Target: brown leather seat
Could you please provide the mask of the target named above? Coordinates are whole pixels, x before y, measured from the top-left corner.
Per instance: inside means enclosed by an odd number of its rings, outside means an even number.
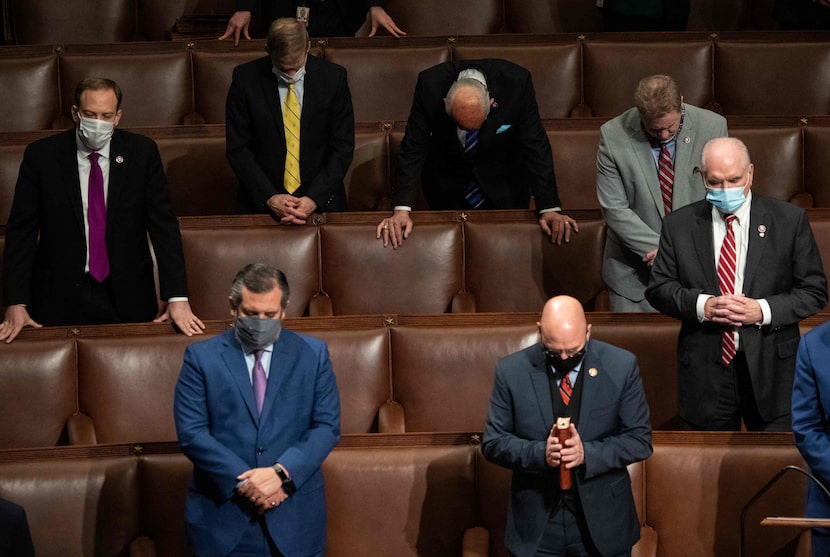
[[[646,317],[622,321],[622,317],[609,314],[607,318],[603,319],[589,315],[588,320],[592,325],[591,337],[630,351],[636,355],[650,413],[650,419],[653,429],[667,430],[679,428],[677,401],[677,339],[681,323],[654,313],[653,318]]]
[[[176,216],[199,215],[214,215],[237,214],[237,179],[226,157],[224,129],[219,129],[214,136],[195,137],[183,134],[178,137],[156,138],[168,182],[173,211]]]
[[[404,120],[408,118],[419,72],[425,69],[450,59],[449,50],[443,46],[392,48],[376,47],[370,48],[328,47],[325,51],[325,59],[343,66],[348,70],[348,81],[352,96],[355,121],[381,121]]]
[[[327,505],[327,554],[335,556],[359,555],[409,557],[423,556],[446,557],[459,555],[464,531],[474,523],[475,478],[474,451],[471,446],[435,446],[338,449],[332,452],[323,464]]]
[[[191,461],[181,454],[153,454],[144,456],[140,459],[141,519],[143,536],[139,540],[145,552],[131,552],[131,557],[186,557],[191,555],[188,545],[184,521],[186,497],[193,468]],[[138,549],[138,543],[134,543],[134,547]]]
[[[236,273],[247,264],[255,262],[268,262],[285,272],[290,289],[290,301],[286,311],[289,317],[308,315],[310,301],[320,290],[320,273],[318,253],[318,228],[314,226],[265,226],[253,227],[181,228],[188,281],[189,300],[195,314],[204,319],[227,319],[231,316],[228,298],[231,284]]]
[[[136,0],[110,0],[100,3],[55,2],[51,0],[28,0],[13,3],[11,16],[18,44],[100,44],[122,42],[132,40],[136,32]]]
[[[183,355],[186,347],[194,342],[205,340],[205,336],[187,337],[183,335],[148,335],[129,338],[99,338],[78,340],[78,396],[81,415],[75,417],[70,428],[73,444],[119,443],[177,441],[173,416],[173,402],[175,386],[182,366]]]
[[[830,127],[820,126],[809,126],[804,129],[804,191],[812,197],[812,207],[830,208],[830,158],[828,154],[830,150]]]
[[[336,376],[341,404],[341,434],[349,434],[384,432],[388,428],[402,432],[403,426],[396,404],[391,403],[391,374],[389,362],[390,343],[388,328],[380,327],[369,329],[355,329],[313,330],[303,331],[299,328],[293,329],[326,341],[328,346],[334,372]]]
[[[824,115],[830,113],[830,42],[775,43],[757,42],[718,41],[715,45],[714,67],[715,83],[715,97],[727,115],[755,114],[808,116],[813,115]]]
[[[826,276],[830,276],[830,216],[825,213],[821,215],[808,211],[807,215],[810,222],[810,226],[816,240]],[[825,312],[830,311],[830,301],[824,309]]]
[[[625,42],[596,40],[586,42],[583,47],[584,101],[593,116],[613,117],[634,106],[633,95],[638,82],[644,77],[659,73],[668,74],[676,80],[684,97],[684,101],[697,106],[706,107],[713,99],[712,63],[713,49],[712,43],[707,41]],[[749,82],[744,80],[741,86],[746,87]]]
[[[391,210],[389,171],[389,148],[388,133],[384,131],[378,131],[362,130],[358,128],[355,132],[355,142],[354,157],[344,178],[348,207],[349,211]]]
[[[126,555],[130,544],[140,533],[139,508],[139,471],[138,458],[127,456],[49,459],[46,454],[42,459],[0,462],[0,496],[25,508],[36,555],[40,557],[57,557],[71,555],[94,555],[107,556]]]
[[[58,77],[58,67],[56,55],[47,53],[39,56],[0,57],[0,79],[4,84],[4,99],[0,106],[0,131],[13,131],[49,129],[60,111],[57,85]]]
[[[748,147],[755,170],[755,178],[753,182],[753,191],[763,195],[798,204],[803,207],[811,206],[809,199],[803,195],[802,159],[803,149],[802,131],[799,126],[778,128],[772,127],[730,127],[729,134],[743,141]],[[700,187],[704,187],[700,181]]]
[[[594,129],[566,129],[558,128],[548,129],[547,133],[552,150],[557,187],[562,207],[565,212],[577,209],[601,209],[596,192],[596,161],[599,142],[599,126]]]
[[[593,309],[606,290],[602,275],[602,264],[605,236],[605,223],[601,220],[579,221],[580,232],[571,235],[570,243],[559,246],[552,243],[535,222],[479,222],[472,219],[465,224],[466,261],[465,266],[467,290],[475,297],[475,312],[521,311],[539,311],[550,297],[559,294],[568,294],[580,300],[586,308]]]
[[[401,248],[394,250],[390,246],[386,248],[375,237],[376,224],[323,226],[320,232],[322,289],[331,299],[333,315],[382,314],[397,313],[442,313],[451,311],[456,295],[463,290],[463,237],[460,223],[422,223],[417,226]]]
[[[233,71],[236,66],[265,56],[264,41],[242,42],[242,48],[227,51],[194,49],[192,53],[195,112],[201,115],[207,124],[221,124],[225,122],[225,107],[227,95],[232,79]],[[232,45],[230,41],[228,48]]]
[[[76,348],[73,339],[43,340],[32,340],[18,339],[12,344],[0,344],[0,449],[53,446],[67,443],[66,424],[78,409],[77,397]]]
[[[159,52],[121,52],[109,53],[101,49],[90,52],[77,48],[68,50],[60,59],[60,87],[62,103],[62,114],[65,119],[71,117],[70,107],[74,102],[74,91],[77,84],[86,77],[107,77],[117,82],[123,92],[121,127],[150,126],[168,126],[189,123],[188,116],[192,111],[193,90],[189,55],[184,47],[171,42],[171,46],[158,46]]]
[[[558,44],[554,43],[542,44],[488,45],[478,45],[460,44],[453,49],[453,58],[463,60],[487,58],[501,58],[509,60],[527,69],[531,72],[537,102],[541,118],[555,118],[570,117],[581,103],[581,57],[580,46],[575,43]]]
[[[500,358],[538,342],[538,329],[532,325],[524,325],[482,327],[484,326],[395,327],[391,330],[392,358],[392,391],[394,400],[402,405],[406,416],[406,432],[483,431],[493,385],[495,365]]]

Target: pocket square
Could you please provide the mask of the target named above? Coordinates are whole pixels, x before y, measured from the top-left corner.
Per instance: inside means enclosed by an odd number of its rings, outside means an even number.
[[[496,131],[496,134],[500,134],[506,131],[511,128],[511,125],[509,124],[503,124],[505,125],[501,125]]]

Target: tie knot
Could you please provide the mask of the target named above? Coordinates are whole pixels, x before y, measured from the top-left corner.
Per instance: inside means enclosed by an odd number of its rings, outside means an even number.
[[[256,362],[260,362],[262,358],[262,356],[265,351],[264,349],[259,349],[254,351],[255,359]]]
[[[293,83],[288,83],[287,85],[289,90],[292,91],[294,90],[295,84]]]
[[[90,153],[89,157],[91,160],[93,164],[97,164],[99,159],[101,155],[98,151],[94,151]]]
[[[725,219],[727,226],[732,226],[733,222],[737,220],[737,216],[733,214],[727,214],[726,216],[725,214]]]

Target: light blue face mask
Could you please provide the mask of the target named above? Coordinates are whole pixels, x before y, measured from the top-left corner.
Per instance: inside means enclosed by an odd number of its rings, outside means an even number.
[[[739,209],[747,199],[744,193],[745,186],[743,187],[719,188],[706,188],[706,200],[715,207],[722,213],[733,213]]]

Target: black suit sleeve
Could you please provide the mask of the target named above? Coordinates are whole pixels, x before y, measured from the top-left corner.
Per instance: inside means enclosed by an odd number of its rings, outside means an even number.
[[[394,206],[412,206],[413,198],[413,192],[419,182],[429,148],[431,129],[429,114],[431,102],[440,102],[438,98],[432,99],[430,94],[427,90],[427,84],[423,72],[418,78],[404,137],[401,144],[397,165],[397,177],[392,189],[392,197]]]
[[[158,266],[160,298],[166,301],[173,297],[187,297],[187,284],[182,242],[178,221],[173,213],[168,190],[167,182],[157,145],[149,139],[150,149],[145,168],[147,231],[152,242]]]
[[[253,147],[254,138],[254,125],[250,118],[253,113],[252,107],[248,106],[249,99],[246,94],[239,66],[234,70],[226,104],[226,149],[229,162],[238,178],[239,186],[248,188],[248,197],[256,201],[256,204],[264,209],[265,204],[269,198],[278,192],[267,176],[257,160]]]
[[[523,158],[537,210],[561,206],[556,183],[551,147],[542,123],[530,74],[527,72],[523,89],[519,126],[520,134],[519,139]]]

